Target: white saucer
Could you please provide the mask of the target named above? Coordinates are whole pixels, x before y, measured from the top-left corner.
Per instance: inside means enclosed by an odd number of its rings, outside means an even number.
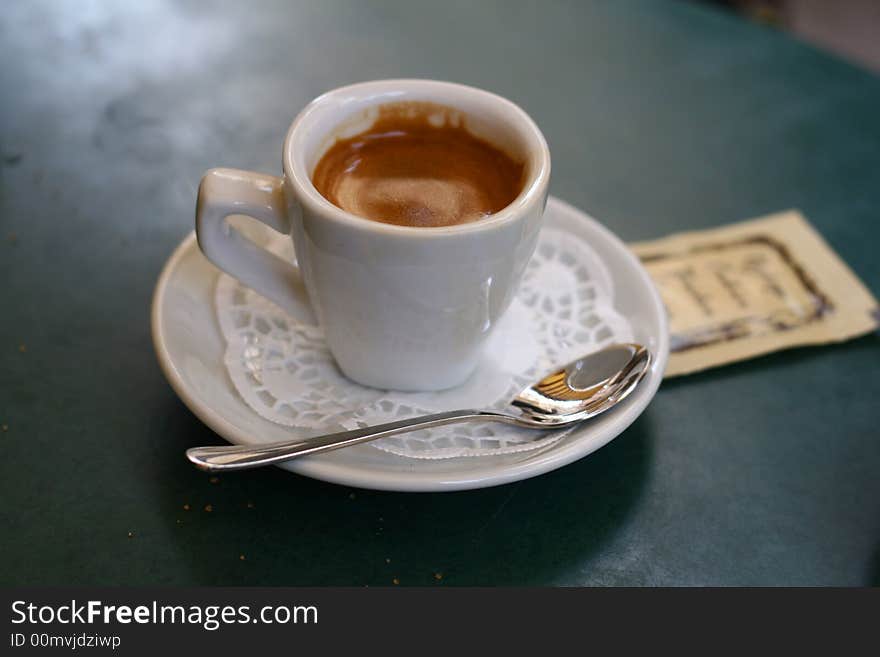
[[[630,321],[636,342],[646,345],[655,357],[648,373],[629,398],[614,409],[582,425],[566,437],[542,449],[516,454],[431,460],[405,458],[364,445],[294,460],[279,466],[293,472],[329,482],[364,488],[403,491],[453,491],[493,486],[532,477],[559,468],[593,452],[620,434],[641,414],[658,389],[669,356],[669,336],[664,306],[649,276],[634,255],[611,232],[579,210],[551,196],[547,204],[545,224],[578,235],[591,245],[611,274],[615,287],[615,309]],[[176,249],[162,271],[154,295],[152,309],[152,335],[160,366],[173,389],[197,417],[225,439],[235,444],[260,444],[316,433],[282,426],[262,418],[241,399],[230,381],[223,362],[225,343],[216,321],[213,305],[214,286],[219,272],[200,252],[192,233]]]

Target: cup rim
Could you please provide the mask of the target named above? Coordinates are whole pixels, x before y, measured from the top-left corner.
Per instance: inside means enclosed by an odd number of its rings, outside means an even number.
[[[508,223],[525,214],[537,202],[543,202],[549,185],[551,161],[546,140],[537,125],[523,109],[506,98],[482,89],[457,83],[427,79],[382,79],[348,85],[325,92],[310,102],[293,121],[285,137],[282,159],[284,175],[297,190],[297,201],[308,209],[333,221],[359,229],[402,236],[435,237],[487,231]],[[365,218],[346,211],[327,200],[315,187],[302,162],[293,152],[293,143],[296,135],[317,113],[329,110],[328,104],[334,97],[355,94],[363,96],[396,86],[412,88],[442,88],[451,93],[477,95],[507,108],[525,130],[531,133],[537,146],[536,163],[518,196],[503,209],[481,220],[447,226],[424,227],[389,224]],[[448,105],[455,107],[455,103],[451,100]]]

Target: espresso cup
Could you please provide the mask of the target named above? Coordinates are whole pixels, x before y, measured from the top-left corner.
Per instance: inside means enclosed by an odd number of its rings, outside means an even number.
[[[366,386],[407,391],[439,390],[460,384],[474,371],[487,338],[511,302],[537,241],[548,192],[551,163],[546,140],[527,113],[510,101],[483,90],[452,83],[427,80],[381,80],[339,88],[314,99],[294,120],[283,143],[282,177],[231,169],[212,169],[201,179],[196,210],[196,231],[200,248],[211,262],[272,301],[298,321],[321,326],[327,345],[343,374]],[[441,227],[418,227],[387,224],[353,215],[328,202],[314,187],[310,174],[334,140],[359,134],[372,124],[381,105],[405,101],[429,102],[453,108],[465,117],[468,130],[524,162],[523,187],[513,202],[499,212],[473,222]],[[232,215],[247,215],[292,238],[297,262],[289,262],[261,248],[234,229],[227,219]]]

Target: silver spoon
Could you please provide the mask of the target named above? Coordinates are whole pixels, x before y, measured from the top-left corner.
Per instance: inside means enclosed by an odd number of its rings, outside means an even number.
[[[647,371],[651,361],[650,353],[643,346],[636,344],[615,344],[583,357],[548,375],[519,393],[510,403],[519,411],[466,409],[435,414],[337,433],[254,446],[211,446],[190,448],[186,453],[187,458],[200,469],[213,472],[249,469],[282,462],[298,457],[346,447],[401,433],[452,423],[495,421],[534,429],[558,429],[593,417],[609,409],[629,395]]]

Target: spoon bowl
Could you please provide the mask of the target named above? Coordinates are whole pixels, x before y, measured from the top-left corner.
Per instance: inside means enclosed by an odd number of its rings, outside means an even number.
[[[512,400],[511,405],[519,409],[524,426],[558,426],[580,421],[597,415],[627,397],[646,372],[650,364],[650,353],[641,345],[629,343],[616,344],[583,357],[547,375],[539,381],[523,390]]]

